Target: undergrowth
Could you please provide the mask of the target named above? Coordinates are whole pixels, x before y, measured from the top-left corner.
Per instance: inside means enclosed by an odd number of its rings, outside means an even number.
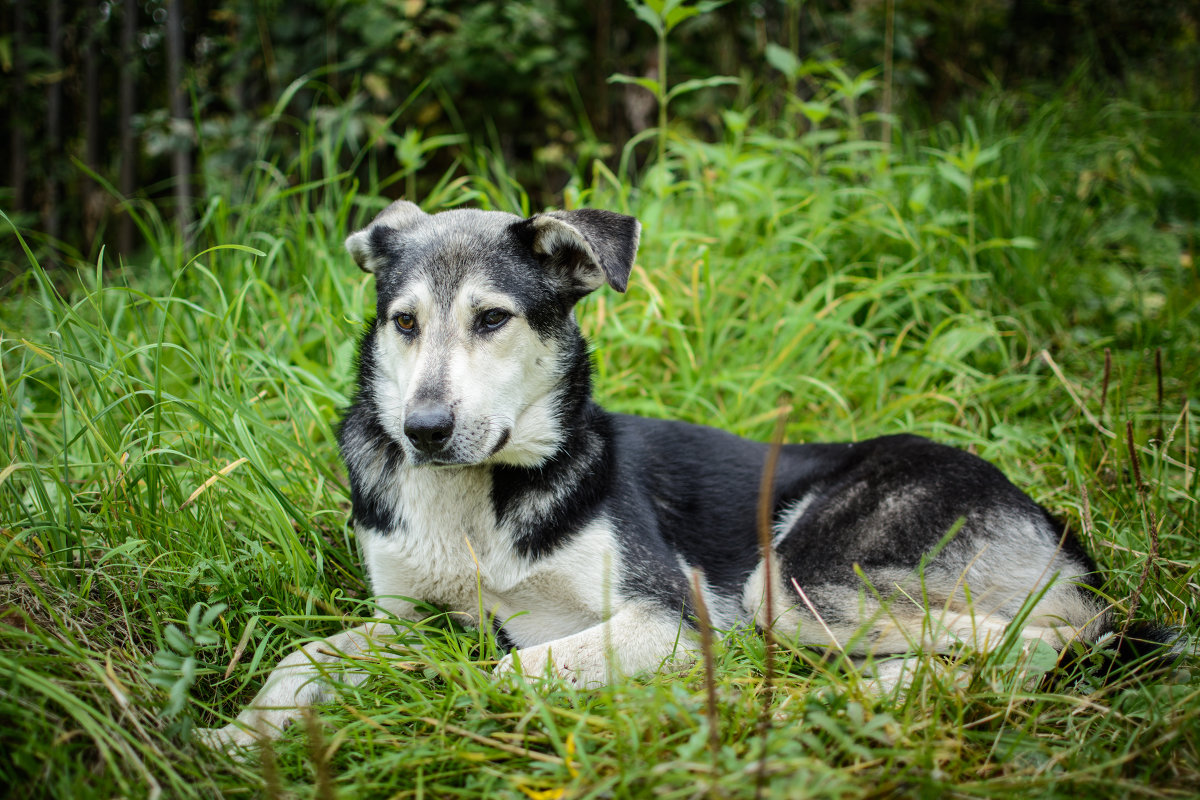
[[[190,737],[194,726],[222,724],[252,695],[273,663],[304,637],[326,635],[373,611],[348,524],[348,490],[332,434],[352,384],[354,344],[373,303],[371,282],[342,251],[340,241],[396,195],[398,175],[362,187],[286,176],[342,174],[339,165],[368,156],[329,120],[322,130],[300,128],[304,146],[295,164],[251,165],[229,191],[213,194],[188,241],[143,207],[144,258],[122,265],[104,259],[49,273],[28,248],[24,276],[6,290],[0,333],[0,432],[9,456],[0,466],[0,779],[14,796],[690,797],[931,795],[1187,796],[1200,784],[1200,688],[1189,653],[1172,674],[1060,675],[1044,649],[921,660],[907,694],[879,697],[868,690],[857,666],[782,645],[766,677],[764,638],[737,630],[717,646],[709,679],[702,664],[588,691],[493,682],[496,642],[434,608],[413,630],[427,648],[412,659],[364,664],[374,677],[249,762],[203,751]],[[780,404],[788,406],[787,441],[851,439],[910,430],[973,450],[998,465],[1073,529],[1104,569],[1118,619],[1160,620],[1191,630],[1197,594],[1197,384],[1200,286],[1193,260],[1196,221],[1169,214],[1163,197],[1195,196],[1196,174],[1162,172],[1155,115],[1077,87],[1047,101],[1000,93],[925,133],[897,125],[891,143],[868,137],[877,120],[856,107],[871,81],[808,63],[808,94],[725,112],[718,141],[702,141],[676,126],[630,145],[619,170],[592,163],[564,190],[564,205],[604,207],[639,216],[645,233],[628,294],[597,293],[577,313],[596,350],[597,396],[612,410],[697,421],[767,440]],[[500,160],[478,156],[421,200],[428,211],[465,205],[531,212]],[[662,154],[634,178],[637,156],[653,143]],[[709,716],[706,679],[718,700]]]

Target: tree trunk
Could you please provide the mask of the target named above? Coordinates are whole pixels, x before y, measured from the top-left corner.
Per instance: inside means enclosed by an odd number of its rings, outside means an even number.
[[[119,130],[120,170],[118,187],[123,200],[127,203],[135,190],[136,172],[136,145],[132,125],[132,119],[135,112],[134,104],[135,74],[134,69],[138,0],[124,0],[122,7],[122,25],[120,43],[122,58],[119,88]],[[127,210],[122,212],[119,223],[117,244],[120,254],[127,257],[132,253],[134,227],[132,218]]]
[[[13,114],[11,118],[10,139],[10,179],[13,189],[13,210],[18,212],[26,210],[25,192],[27,155],[25,149],[25,139],[21,115]],[[13,0],[13,70],[12,79],[14,88],[19,92],[25,88],[25,47],[23,43],[28,41],[24,24],[25,0]]]
[[[184,54],[182,9],[180,0],[167,0],[167,73],[170,95],[170,121],[173,144],[173,170],[175,181],[176,217],[181,236],[186,238],[190,217],[191,190],[190,185],[191,162],[190,155],[192,125],[187,110],[187,99],[182,80]]]
[[[85,140],[84,161],[88,168],[100,174],[100,159],[99,58],[98,54],[100,42],[99,30],[101,22],[99,5],[94,5],[88,16],[88,30],[84,38],[85,55],[84,64]],[[89,249],[94,242],[98,227],[105,214],[105,199],[101,187],[88,177],[84,182],[84,229]]]
[[[592,64],[593,84],[590,88],[594,96],[594,106],[596,110],[595,124],[601,138],[611,141],[613,137],[612,122],[612,99],[607,78],[614,70],[611,63],[610,46],[612,35],[612,15],[611,0],[597,0],[592,4],[595,23]]]
[[[51,241],[59,240],[60,234],[58,203],[59,189],[56,170],[61,158],[61,118],[63,65],[62,60],[62,0],[50,0],[47,12],[48,49],[54,75],[47,85],[46,134],[45,181],[42,202],[42,229]]]

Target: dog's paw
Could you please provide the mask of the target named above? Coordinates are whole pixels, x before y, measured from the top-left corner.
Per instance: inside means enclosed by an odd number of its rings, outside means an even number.
[[[511,678],[540,678],[557,677],[554,672],[550,670],[550,664],[544,652],[540,660],[535,657],[531,651],[538,649],[545,651],[545,648],[528,648],[518,651],[514,649],[504,656],[493,669],[493,676],[499,679]]]
[[[198,728],[193,733],[193,737],[196,742],[207,749],[215,751],[225,751],[244,758],[246,750],[257,744],[259,740],[253,733],[234,724],[230,724],[220,728]]]
[[[201,728],[194,731],[193,736],[195,741],[209,750],[223,750],[243,759],[257,747],[268,741],[277,739],[290,724],[298,717],[300,712],[295,709],[257,709],[251,708],[242,712],[235,721],[221,728]]]
[[[603,657],[584,652],[577,652],[569,646],[560,646],[561,654],[549,645],[537,645],[510,652],[499,662],[494,671],[495,676],[519,675],[528,678],[558,680],[577,688],[595,688],[607,683],[607,670]]]

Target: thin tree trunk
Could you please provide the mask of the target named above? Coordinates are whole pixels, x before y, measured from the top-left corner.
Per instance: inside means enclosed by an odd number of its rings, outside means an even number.
[[[613,140],[611,97],[607,78],[613,71],[610,62],[610,45],[612,34],[612,17],[611,0],[597,0],[592,4],[595,23],[592,64],[593,82],[591,89],[594,96],[594,106],[597,110],[595,124],[602,140]]]
[[[47,12],[47,31],[50,60],[56,74],[47,86],[45,182],[42,203],[42,228],[50,240],[60,239],[58,203],[59,188],[56,168],[61,158],[62,57],[62,0],[50,0]]]
[[[254,32],[253,4],[240,5],[234,22],[230,23],[227,34],[244,44],[239,48],[233,62],[233,72],[235,77],[234,94],[239,112],[248,110],[250,105],[250,90],[248,84],[248,77],[250,73],[251,49],[246,46]]]
[[[89,30],[84,38],[85,44],[84,83],[85,105],[85,146],[84,161],[89,168],[99,175],[100,169],[99,59],[99,28],[101,23],[99,5],[94,5],[88,16]],[[84,227],[89,247],[94,241],[99,224],[106,212],[102,188],[89,178],[84,181]]]
[[[187,112],[187,100],[182,81],[183,65],[183,28],[181,0],[167,0],[167,74],[170,91],[170,105],[171,131],[174,142],[173,153],[173,170],[175,181],[176,219],[181,235],[186,237],[190,216],[191,189],[190,184],[191,162],[190,156],[191,122]]]
[[[120,43],[122,58],[119,87],[119,140],[120,160],[119,191],[127,203],[135,190],[136,170],[136,146],[132,124],[134,112],[135,66],[135,55],[134,44],[136,33],[138,0],[124,0],[122,7],[122,25]],[[118,232],[118,250],[124,257],[132,254],[134,229],[133,220],[127,210],[121,214]]]
[[[11,118],[10,139],[10,179],[13,189],[13,201],[14,211],[24,211],[26,207],[25,187],[27,155],[25,149],[25,139],[20,115],[14,113]],[[25,86],[25,48],[23,43],[27,41],[24,22],[25,0],[13,0],[13,86],[18,94]]]
[[[895,13],[894,0],[886,0],[885,11],[884,70],[883,82],[881,142],[886,150],[890,150],[892,134],[891,127],[892,99],[894,72],[894,31]]]

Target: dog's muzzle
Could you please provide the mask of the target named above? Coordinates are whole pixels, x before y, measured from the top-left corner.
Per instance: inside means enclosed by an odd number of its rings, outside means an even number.
[[[454,417],[450,409],[443,406],[430,404],[416,407],[405,416],[404,433],[414,447],[423,454],[433,456],[440,452],[446,445],[452,436],[454,427]]]

